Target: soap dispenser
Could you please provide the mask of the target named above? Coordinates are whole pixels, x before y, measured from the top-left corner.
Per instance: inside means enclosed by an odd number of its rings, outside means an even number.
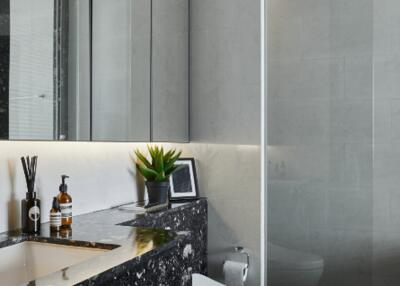
[[[65,180],[70,177],[66,175],[62,175],[61,178],[62,178],[62,182],[59,188],[60,193],[59,194],[57,198],[58,200],[59,206],[61,213],[61,224],[62,228],[70,228],[72,223],[72,199],[70,195],[67,192],[68,187],[65,181]]]

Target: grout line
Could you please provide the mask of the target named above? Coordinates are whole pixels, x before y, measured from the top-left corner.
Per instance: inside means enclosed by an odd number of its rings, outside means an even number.
[[[149,83],[150,107],[150,138],[150,142],[154,142],[153,133],[153,90],[152,86],[153,80],[153,0],[150,0],[150,78]]]

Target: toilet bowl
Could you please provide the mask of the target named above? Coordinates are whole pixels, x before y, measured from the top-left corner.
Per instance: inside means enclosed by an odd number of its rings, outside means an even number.
[[[268,286],[317,286],[323,272],[324,262],[321,257],[312,254],[289,249],[281,246],[270,243],[268,243],[268,257],[267,261],[268,275]]]
[[[200,274],[194,273],[196,274],[192,274],[192,286],[225,286],[225,285],[211,279],[210,278]]]

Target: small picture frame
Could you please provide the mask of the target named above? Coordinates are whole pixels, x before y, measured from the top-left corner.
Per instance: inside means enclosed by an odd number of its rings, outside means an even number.
[[[178,168],[170,177],[170,184],[169,201],[179,201],[184,200],[195,199],[199,197],[196,167],[194,158],[179,158],[175,163],[175,165],[182,165],[183,167]]]

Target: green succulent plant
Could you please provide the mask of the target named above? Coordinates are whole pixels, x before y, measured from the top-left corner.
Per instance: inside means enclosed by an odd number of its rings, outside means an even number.
[[[153,146],[147,146],[149,153],[151,157],[151,162],[136,148],[135,152],[137,159],[136,164],[137,168],[146,180],[150,182],[164,182],[168,180],[170,175],[179,167],[175,163],[179,158],[182,152],[182,151],[177,152],[174,148],[166,152],[164,151],[163,147]]]

